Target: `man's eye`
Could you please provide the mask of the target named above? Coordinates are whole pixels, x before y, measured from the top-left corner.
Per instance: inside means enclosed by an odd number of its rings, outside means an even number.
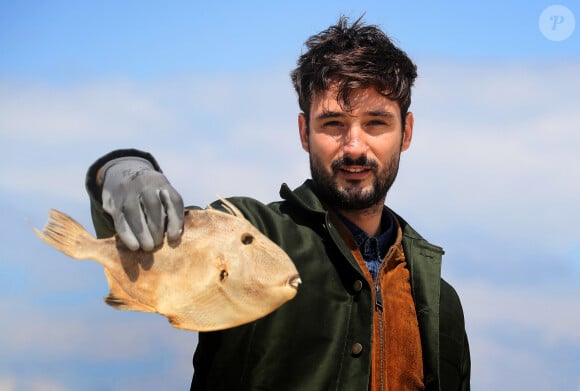
[[[334,127],[341,127],[342,125],[342,123],[338,121],[331,121],[324,123],[324,125],[322,126],[331,128]]]
[[[385,121],[381,120],[372,120],[374,121],[369,121],[368,125],[371,126],[388,126],[388,125]]]

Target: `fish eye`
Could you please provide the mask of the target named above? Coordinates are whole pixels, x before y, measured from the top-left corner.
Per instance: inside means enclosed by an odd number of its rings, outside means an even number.
[[[222,269],[220,273],[220,281],[224,281],[225,279],[228,275],[228,274],[227,270],[223,269]]]
[[[245,245],[248,245],[252,243],[254,239],[253,235],[252,235],[249,233],[244,233],[241,238],[241,242]]]

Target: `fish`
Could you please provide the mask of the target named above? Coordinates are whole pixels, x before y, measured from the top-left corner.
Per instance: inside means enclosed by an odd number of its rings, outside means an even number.
[[[287,253],[251,224],[230,201],[220,198],[222,208],[186,209],[182,237],[177,241],[169,241],[165,237],[163,244],[151,251],[130,251],[116,235],[110,238],[98,239],[91,235],[82,225],[66,214],[54,209],[50,209],[48,222],[42,231],[32,226],[36,235],[44,242],[74,259],[95,261],[103,266],[110,292],[103,300],[115,309],[156,313],[166,316],[173,327],[193,331],[213,331],[231,328],[257,320],[271,313],[288,301],[294,298],[302,281],[294,264]]]

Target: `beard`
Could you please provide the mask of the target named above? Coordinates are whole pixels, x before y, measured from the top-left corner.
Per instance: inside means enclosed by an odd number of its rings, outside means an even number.
[[[358,211],[368,209],[383,204],[387,193],[396,179],[399,167],[400,153],[393,154],[390,159],[382,170],[378,172],[378,164],[375,160],[369,159],[365,156],[362,156],[356,160],[346,157],[341,158],[334,160],[331,164],[331,172],[326,171],[323,165],[318,158],[310,153],[310,163],[311,175],[319,196],[330,205],[340,210],[351,211]],[[342,167],[347,167],[353,165],[370,167],[374,174],[374,179],[371,186],[363,186],[357,181],[353,181],[345,185],[339,185],[336,178],[339,172]]]

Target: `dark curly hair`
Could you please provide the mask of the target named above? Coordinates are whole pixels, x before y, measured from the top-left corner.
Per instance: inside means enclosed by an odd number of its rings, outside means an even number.
[[[304,44],[308,50],[299,57],[296,68],[291,72],[291,78],[297,93],[300,107],[308,122],[313,94],[326,90],[334,83],[338,83],[338,100],[347,111],[350,107],[349,97],[352,91],[372,87],[385,96],[399,103],[403,123],[411,101],[411,88],[417,75],[417,68],[407,54],[393,44],[387,35],[376,26],[363,24],[361,17],[349,26],[347,17],[341,16],[336,24],[316,35],[311,36]]]

